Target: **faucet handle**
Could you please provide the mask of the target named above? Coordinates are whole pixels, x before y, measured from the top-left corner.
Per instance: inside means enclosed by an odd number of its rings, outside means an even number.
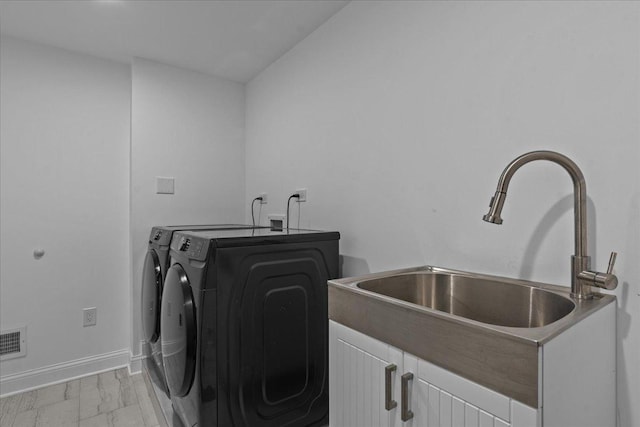
[[[612,251],[609,261],[607,272],[603,273],[595,271],[582,271],[577,276],[578,280],[587,285],[612,290],[616,288],[618,283],[618,279],[613,273],[613,269],[616,259],[617,253]]]
[[[613,251],[611,253],[609,261],[607,270],[607,274],[612,274],[617,255],[617,252]]]

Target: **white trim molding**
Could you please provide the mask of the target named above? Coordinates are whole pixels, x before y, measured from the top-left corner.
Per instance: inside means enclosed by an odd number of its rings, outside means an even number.
[[[130,354],[129,366],[128,366],[130,374],[137,374],[142,372],[142,361],[148,356],[145,354],[144,347],[145,341],[141,340],[139,343],[139,353],[135,356],[132,351]]]
[[[38,368],[4,376],[0,376],[0,397],[4,397],[39,388],[68,381],[82,377],[123,367],[128,367],[132,363],[129,348],[116,351],[47,366],[42,368]]]

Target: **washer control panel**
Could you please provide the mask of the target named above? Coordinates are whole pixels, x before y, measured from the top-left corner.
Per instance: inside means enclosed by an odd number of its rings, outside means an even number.
[[[171,239],[172,233],[168,230],[157,227],[153,227],[150,234],[149,241],[158,245],[162,245],[163,246],[167,245],[171,243]]]

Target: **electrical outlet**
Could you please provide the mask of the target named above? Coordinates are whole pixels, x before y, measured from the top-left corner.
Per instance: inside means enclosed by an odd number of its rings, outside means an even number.
[[[261,197],[260,204],[267,204],[267,193],[260,193],[259,197]]]
[[[299,196],[296,200],[299,202],[306,202],[307,200],[307,189],[305,188],[301,189],[297,189],[296,192]]]
[[[97,309],[98,308],[95,307],[91,308],[87,308],[83,309],[83,327],[94,326],[96,325],[97,321]]]

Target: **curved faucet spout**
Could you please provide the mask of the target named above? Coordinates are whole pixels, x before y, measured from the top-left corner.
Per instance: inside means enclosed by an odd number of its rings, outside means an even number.
[[[530,162],[537,160],[547,160],[558,164],[564,168],[569,174],[573,182],[574,192],[575,257],[587,257],[586,208],[586,183],[583,175],[579,167],[569,158],[559,153],[551,151],[533,151],[522,155],[513,160],[504,170],[499,179],[495,195],[491,199],[489,212],[483,218],[485,221],[497,224],[502,224],[501,213],[504,203],[511,178],[520,167]]]
[[[578,166],[569,158],[559,153],[550,151],[534,151],[522,155],[512,161],[504,170],[499,179],[495,195],[491,199],[489,212],[482,218],[486,221],[497,224],[502,224],[501,214],[510,181],[515,172],[523,165],[535,160],[547,160],[558,164],[564,168],[572,178],[574,190],[575,254],[572,258],[571,269],[571,294],[577,298],[592,298],[594,294],[590,287],[594,286],[613,290],[617,285],[617,277],[612,274],[615,257],[615,252],[612,255],[607,273],[601,273],[590,270],[590,259],[587,252],[586,185],[584,177]]]

